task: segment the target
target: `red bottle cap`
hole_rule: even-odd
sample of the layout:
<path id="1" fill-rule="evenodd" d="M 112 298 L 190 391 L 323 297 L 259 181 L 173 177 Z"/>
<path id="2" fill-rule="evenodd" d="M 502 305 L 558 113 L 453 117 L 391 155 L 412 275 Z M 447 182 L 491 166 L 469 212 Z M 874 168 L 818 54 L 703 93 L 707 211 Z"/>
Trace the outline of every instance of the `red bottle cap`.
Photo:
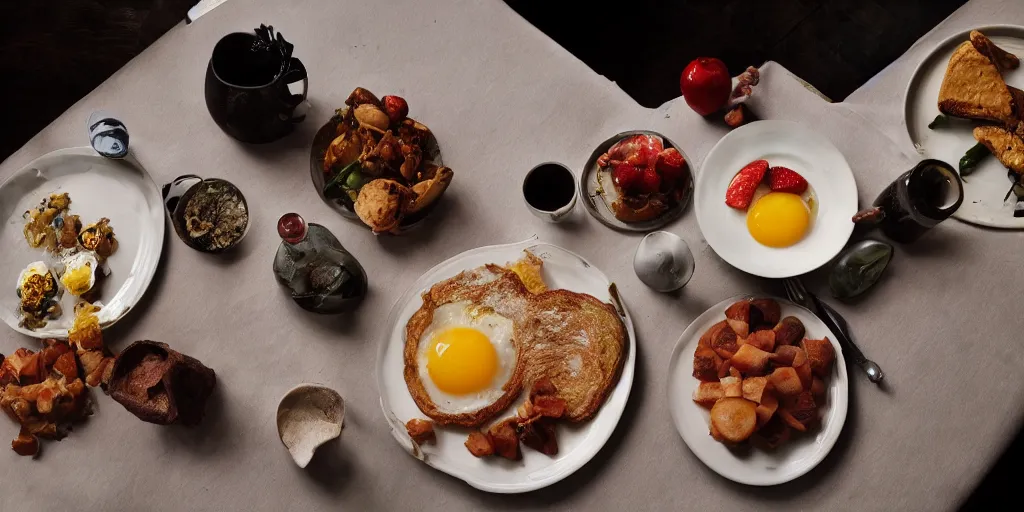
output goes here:
<path id="1" fill-rule="evenodd" d="M 285 241 L 293 244 L 300 242 L 305 238 L 307 230 L 306 222 L 298 213 L 285 213 L 279 220 L 277 227 L 279 236 Z"/>

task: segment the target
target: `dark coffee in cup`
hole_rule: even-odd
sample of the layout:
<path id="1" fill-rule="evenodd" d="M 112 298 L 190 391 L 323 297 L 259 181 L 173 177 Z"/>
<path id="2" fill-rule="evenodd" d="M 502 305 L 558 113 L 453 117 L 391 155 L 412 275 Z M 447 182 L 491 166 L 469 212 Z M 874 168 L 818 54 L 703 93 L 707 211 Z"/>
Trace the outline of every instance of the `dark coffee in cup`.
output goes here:
<path id="1" fill-rule="evenodd" d="M 554 163 L 547 163 L 534 168 L 527 176 L 524 182 L 523 189 L 524 196 L 528 204 L 538 210 L 546 212 L 553 212 L 571 203 L 575 197 L 576 192 L 575 185 L 575 179 L 571 171 L 562 165 Z"/>

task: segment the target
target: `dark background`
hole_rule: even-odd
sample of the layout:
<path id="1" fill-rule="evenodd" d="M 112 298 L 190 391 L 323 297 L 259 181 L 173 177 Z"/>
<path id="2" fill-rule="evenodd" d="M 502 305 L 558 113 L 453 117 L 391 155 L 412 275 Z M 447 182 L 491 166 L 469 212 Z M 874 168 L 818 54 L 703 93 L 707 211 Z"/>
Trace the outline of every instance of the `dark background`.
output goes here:
<path id="1" fill-rule="evenodd" d="M 635 0 L 615 3 L 544 0 L 505 0 L 518 13 L 602 75 L 614 81 L 642 105 L 653 108 L 679 95 L 679 75 L 687 63 L 700 55 L 724 59 L 733 75 L 767 60 L 776 60 L 833 100 L 840 101 L 905 52 L 918 39 L 959 7 L 966 0 Z M 7 118 L 0 133 L 0 159 L 5 158 L 183 18 L 195 0 L 27 0 L 5 2 L 0 19 L 0 62 L 4 67 L 0 87 Z M 1024 453 L 1024 440 L 1020 434 L 965 505 L 966 510 L 994 508 L 1012 502 L 1021 472 L 1017 461 Z M 929 478 L 925 474 L 907 478 Z"/>

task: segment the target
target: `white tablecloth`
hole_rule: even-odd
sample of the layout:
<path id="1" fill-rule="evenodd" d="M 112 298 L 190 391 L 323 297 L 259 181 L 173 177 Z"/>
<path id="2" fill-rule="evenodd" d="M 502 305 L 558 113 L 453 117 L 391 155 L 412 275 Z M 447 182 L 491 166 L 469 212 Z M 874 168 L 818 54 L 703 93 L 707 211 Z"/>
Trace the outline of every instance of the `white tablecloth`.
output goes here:
<path id="1" fill-rule="evenodd" d="M 61 443 L 48 443 L 36 462 L 0 449 L 0 510 L 446 510 L 547 508 L 585 510 L 759 510 L 767 506 L 787 509 L 932 510 L 953 507 L 967 495 L 1018 427 L 1024 398 L 1017 273 L 1024 235 L 985 232 L 957 222 L 944 223 L 915 245 L 899 249 L 886 276 L 862 302 L 840 306 L 863 349 L 886 370 L 888 387 L 882 390 L 852 371 L 850 410 L 844 433 L 830 456 L 808 476 L 775 488 L 753 488 L 731 483 L 707 469 L 686 448 L 669 418 L 665 388 L 668 357 L 682 329 L 709 306 L 736 293 L 782 293 L 781 287 L 730 268 L 703 241 L 692 210 L 667 228 L 687 240 L 696 253 L 696 276 L 680 294 L 657 294 L 644 287 L 632 272 L 631 257 L 640 237 L 611 231 L 581 211 L 569 225 L 542 225 L 522 206 L 519 191 L 522 175 L 537 162 L 556 159 L 579 171 L 593 147 L 616 131 L 640 128 L 659 130 L 681 145 L 697 166 L 726 129 L 704 121 L 678 100 L 653 110 L 643 108 L 499 2 L 459 0 L 391 2 L 232 0 L 188 26 L 179 25 L 50 125 L 0 166 L 2 178 L 48 150 L 85 143 L 84 119 L 95 108 L 115 110 L 131 130 L 133 150 L 159 184 L 185 173 L 227 178 L 243 188 L 252 210 L 252 229 L 235 254 L 215 257 L 194 252 L 169 233 L 162 265 L 145 300 L 105 336 L 115 351 L 138 339 L 160 340 L 203 361 L 218 373 L 218 389 L 199 429 L 144 424 L 102 394 L 95 415 Z M 633 393 L 616 433 L 592 462 L 559 484 L 524 496 L 485 494 L 414 460 L 392 439 L 379 404 L 373 372 L 390 305 L 416 277 L 439 261 L 473 247 L 521 240 L 533 234 L 583 255 L 617 282 L 636 323 L 639 349 Z M 414 116 L 433 128 L 457 177 L 430 224 L 406 236 L 376 238 L 319 202 L 308 176 L 308 147 L 313 133 L 356 85 L 407 97 Z M 216 40 L 227 32 L 248 30 L 269 22 L 286 35 L 309 70 L 312 112 L 296 134 L 266 146 L 243 146 L 221 133 L 206 111 L 202 91 L 206 62 Z M 371 292 L 356 316 L 320 317 L 299 310 L 279 288 L 271 272 L 278 215 L 293 210 L 333 230 L 370 273 Z M 885 184 L 914 163 L 884 135 L 846 106 L 825 104 L 777 64 L 768 63 L 751 106 L 764 118 L 799 120 L 823 132 L 844 152 L 855 173 L 862 202 L 870 201 Z M 279 397 L 290 387 L 305 381 L 323 382 L 343 393 L 349 412 L 341 441 L 327 445 L 306 471 L 296 468 L 277 438 L 274 415 Z M 10 333 L 0 341 L 0 353 L 36 343 Z M 0 438 L 17 434 L 13 422 L 0 422 Z"/>

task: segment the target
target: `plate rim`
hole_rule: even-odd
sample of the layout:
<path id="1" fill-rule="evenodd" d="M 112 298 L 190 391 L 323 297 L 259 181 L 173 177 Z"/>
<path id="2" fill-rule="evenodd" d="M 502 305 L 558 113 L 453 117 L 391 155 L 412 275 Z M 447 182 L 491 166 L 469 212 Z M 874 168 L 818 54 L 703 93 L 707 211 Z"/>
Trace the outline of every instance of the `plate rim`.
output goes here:
<path id="1" fill-rule="evenodd" d="M 607 227 L 620 232 L 648 233 L 657 230 L 674 221 L 681 218 L 693 201 L 697 171 L 697 165 L 687 154 L 683 148 L 674 141 L 662 133 L 653 130 L 638 129 L 623 131 L 609 137 L 595 147 L 585 163 L 578 178 L 577 193 L 580 200 L 589 214 Z M 677 208 L 649 221 L 631 224 L 619 220 L 620 225 L 604 217 L 592 203 L 587 191 L 588 176 L 591 168 L 595 166 L 600 154 L 598 150 L 607 144 L 612 144 L 628 136 L 641 134 L 661 137 L 669 146 L 679 151 L 690 170 L 690 176 L 689 185 L 684 198 Z"/>
<path id="2" fill-rule="evenodd" d="M 1024 26 L 1012 24 L 990 24 L 960 31 L 944 39 L 932 47 L 917 64 L 904 90 L 902 110 L 902 119 L 904 131 L 916 154 L 922 158 L 935 158 L 924 153 L 917 151 L 917 143 L 911 131 L 911 124 L 909 123 L 910 97 L 911 92 L 920 81 L 925 65 L 931 61 L 942 49 L 958 41 L 962 42 L 969 37 L 970 32 L 976 30 L 983 33 L 987 31 L 998 31 L 997 37 L 1013 33 L 1010 37 L 1016 37 L 1024 42 Z M 1002 230 L 1019 230 L 1024 229 L 1024 218 L 1018 223 L 1014 225 L 1001 225 L 979 219 L 959 216 L 955 211 L 952 217 L 962 222 L 973 225 Z"/>
<path id="3" fill-rule="evenodd" d="M 668 407 L 672 422 L 687 448 L 703 465 L 728 480 L 747 485 L 763 487 L 782 484 L 799 478 L 817 467 L 831 452 L 843 431 L 849 411 L 849 377 L 843 353 L 835 335 L 818 317 L 804 307 L 782 298 L 768 295 L 739 294 L 723 300 L 701 313 L 683 330 L 670 355 L 666 383 L 666 392 Z M 682 416 L 686 414 L 682 405 L 676 405 L 680 391 L 675 389 L 673 376 L 679 371 L 678 366 L 684 351 L 693 343 L 699 339 L 701 333 L 694 332 L 704 316 L 713 313 L 722 315 L 729 304 L 748 298 L 770 298 L 786 305 L 801 309 L 807 314 L 818 321 L 820 328 L 830 335 L 829 339 L 836 354 L 835 367 L 839 378 L 829 386 L 836 386 L 842 398 L 832 405 L 839 409 L 834 421 L 839 422 L 834 427 L 830 424 L 828 434 L 821 444 L 823 448 L 811 463 L 797 471 L 782 478 L 749 479 L 719 469 L 716 462 L 710 462 L 703 457 L 692 447 L 690 437 L 681 426 Z M 681 398 L 690 402 L 691 397 L 687 396 Z"/>
<path id="4" fill-rule="evenodd" d="M 830 261 L 844 249 L 853 233 L 855 225 L 851 220 L 846 227 L 844 237 L 845 241 L 834 253 L 820 262 L 809 267 L 805 265 L 795 272 L 790 271 L 774 272 L 762 270 L 755 272 L 748 270 L 747 265 L 740 266 L 734 256 L 727 256 L 718 251 L 704 233 L 706 229 L 702 222 L 700 190 L 702 181 L 707 179 L 707 163 L 727 142 L 753 127 L 771 124 L 778 126 L 786 126 L 788 130 L 795 129 L 819 136 L 841 159 L 845 170 L 854 186 L 851 193 L 853 197 L 855 213 L 859 203 L 859 194 L 856 183 L 856 178 L 844 154 L 829 138 L 812 130 L 804 124 L 796 121 L 776 119 L 754 121 L 731 131 L 722 137 L 705 156 L 702 165 L 703 172 L 699 173 L 694 181 L 694 197 L 693 206 L 698 225 L 704 239 L 716 254 L 732 267 L 752 275 L 767 278 L 781 279 L 806 274 L 822 267 Z"/>
<path id="5" fill-rule="evenodd" d="M 637 347 L 634 323 L 621 294 L 617 293 L 618 303 L 629 339 L 629 351 L 613 393 L 621 386 L 624 399 L 616 410 L 608 409 L 610 395 L 598 413 L 590 422 L 598 421 L 602 415 L 613 414 L 606 420 L 612 423 L 606 434 L 577 447 L 572 453 L 581 452 L 565 470 L 527 483 L 503 484 L 492 484 L 475 481 L 472 474 L 444 464 L 435 464 L 436 459 L 427 459 L 412 442 L 405 430 L 404 425 L 389 408 L 384 391 L 383 370 L 385 354 L 400 313 L 409 300 L 417 297 L 427 276 L 447 265 L 453 264 L 469 255 L 478 254 L 482 252 L 509 249 L 521 246 L 523 250 L 539 246 L 548 246 L 562 251 L 578 259 L 589 268 L 599 273 L 609 285 L 615 284 L 605 273 L 577 253 L 553 243 L 540 241 L 536 235 L 519 242 L 476 247 L 459 253 L 435 265 L 421 274 L 393 304 L 388 316 L 385 332 L 378 345 L 375 371 L 381 408 L 393 436 L 406 452 L 435 469 L 456 478 L 477 489 L 487 492 L 502 494 L 524 493 L 547 487 L 568 477 L 590 462 L 604 446 L 617 429 L 630 398 L 634 378 Z"/>
<path id="6" fill-rule="evenodd" d="M 157 231 L 154 235 L 155 241 L 154 247 L 156 256 L 153 264 L 141 274 L 134 274 L 140 283 L 137 294 L 125 300 L 126 307 L 116 316 L 100 324 L 101 329 L 106 329 L 115 324 L 133 310 L 147 291 L 154 277 L 163 255 L 166 232 L 164 208 L 160 189 L 149 173 L 133 153 L 129 152 L 125 158 L 112 160 L 132 167 L 140 172 L 146 185 L 148 199 L 155 200 L 155 204 L 159 205 L 159 219 Z M 34 168 L 39 168 L 39 162 L 63 156 L 70 156 L 104 158 L 88 146 L 76 146 L 55 149 L 36 157 L 7 176 L 0 184 L 0 190 L 8 186 L 11 181 Z M 11 329 L 21 334 L 37 339 L 54 338 L 68 338 L 68 328 L 44 332 L 27 329 L 4 321 Z"/>

